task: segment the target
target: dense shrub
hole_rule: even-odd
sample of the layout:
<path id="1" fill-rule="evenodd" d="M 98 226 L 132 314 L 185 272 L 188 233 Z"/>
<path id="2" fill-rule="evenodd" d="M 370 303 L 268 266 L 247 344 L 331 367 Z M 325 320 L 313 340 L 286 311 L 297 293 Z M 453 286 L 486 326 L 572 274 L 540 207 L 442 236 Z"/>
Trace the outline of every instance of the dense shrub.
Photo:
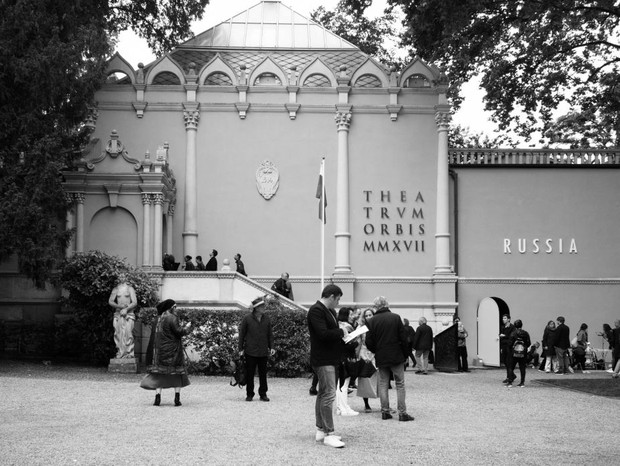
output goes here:
<path id="1" fill-rule="evenodd" d="M 208 309 L 184 309 L 180 308 L 178 312 L 180 320 L 192 323 L 191 332 L 183 341 L 199 354 L 199 359 L 190 363 L 190 372 L 211 375 L 231 375 L 232 371 L 230 363 L 238 359 L 239 325 L 242 319 L 249 311 L 227 311 Z M 284 309 L 276 298 L 266 300 L 266 314 L 270 317 L 273 326 L 275 355 L 268 360 L 268 371 L 276 376 L 295 377 L 308 371 L 309 343 L 305 312 Z M 145 314 L 145 319 L 150 320 L 152 316 Z"/>
<path id="2" fill-rule="evenodd" d="M 111 256 L 99 251 L 91 251 L 86 253 L 77 253 L 63 262 L 60 272 L 59 283 L 70 294 L 62 301 L 74 315 L 76 328 L 72 329 L 74 335 L 79 335 L 79 339 L 73 343 L 79 348 L 83 359 L 96 364 L 106 364 L 116 353 L 112 320 L 114 312 L 108 304 L 110 293 L 116 285 L 117 277 L 124 272 L 128 282 L 135 289 L 138 306 L 135 313 L 139 315 L 139 308 L 155 305 L 158 298 L 158 284 L 143 271 L 128 264 L 125 260 L 115 256 Z"/>

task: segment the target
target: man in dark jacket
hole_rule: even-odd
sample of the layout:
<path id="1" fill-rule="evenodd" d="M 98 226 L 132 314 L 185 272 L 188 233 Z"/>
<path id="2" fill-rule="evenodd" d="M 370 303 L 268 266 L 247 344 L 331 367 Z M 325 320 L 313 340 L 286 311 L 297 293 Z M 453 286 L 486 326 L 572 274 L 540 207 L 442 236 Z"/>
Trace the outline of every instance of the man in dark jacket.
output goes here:
<path id="1" fill-rule="evenodd" d="M 433 332 L 431 327 L 427 325 L 427 321 L 425 317 L 420 317 L 418 321 L 419 325 L 415 333 L 413 340 L 413 347 L 416 352 L 416 358 L 419 362 L 419 370 L 415 373 L 427 375 L 428 374 L 429 354 L 433 344 Z"/>
<path id="2" fill-rule="evenodd" d="M 568 356 L 568 349 L 570 346 L 570 331 L 569 327 L 565 325 L 565 319 L 562 315 L 557 318 L 557 324 L 555 332 L 555 349 L 558 360 L 559 374 L 568 374 L 570 366 Z"/>
<path id="3" fill-rule="evenodd" d="M 510 316 L 507 314 L 502 315 L 502 324 L 499 335 L 500 343 L 500 361 L 505 364 L 506 373 L 506 377 L 503 383 L 508 384 L 513 381 L 512 365 L 513 361 L 510 340 L 512 334 L 515 330 L 514 326 L 511 322 Z"/>
<path id="4" fill-rule="evenodd" d="M 337 367 L 340 362 L 345 345 L 343 340 L 348 334 L 347 330 L 339 327 L 335 309 L 342 295 L 342 291 L 338 286 L 330 284 L 323 289 L 321 297 L 308 311 L 307 318 L 310 340 L 310 359 L 313 370 L 319 379 L 318 392 L 315 407 L 315 414 L 317 431 L 315 437 L 316 442 L 321 441 L 326 445 L 337 448 L 341 448 L 345 445 L 339 436 L 334 435 L 333 406 L 336 396 Z"/>
<path id="5" fill-rule="evenodd" d="M 368 349 L 375 354 L 375 359 L 379 374 L 379 395 L 383 420 L 391 419 L 388 389 L 390 378 L 390 370 L 393 374 L 397 393 L 397 407 L 399 415 L 399 421 L 413 421 L 414 417 L 407 413 L 405 400 L 406 394 L 404 382 L 404 363 L 407 357 L 407 334 L 401 318 L 389 310 L 387 301 L 382 297 L 378 297 L 375 301 L 375 306 L 378 308 L 373 318 L 367 323 L 368 329 L 365 342 Z"/>
<path id="6" fill-rule="evenodd" d="M 510 347 L 513 352 L 513 360 L 511 368 L 511 375 L 510 377 L 511 381 L 507 385 L 510 389 L 512 386 L 512 381 L 516 378 L 514 371 L 518 363 L 520 370 L 520 380 L 519 387 L 524 387 L 527 362 L 527 350 L 531 345 L 531 339 L 529 333 L 522 329 L 522 321 L 518 319 L 514 323 L 515 330 L 510 337 Z M 518 341 L 522 345 L 521 352 L 516 352 L 515 343 Z"/>
<path id="7" fill-rule="evenodd" d="M 268 316 L 264 314 L 265 306 L 264 298 L 260 297 L 251 302 L 252 312 L 244 317 L 239 328 L 239 349 L 240 355 L 245 355 L 246 361 L 246 401 L 252 401 L 254 394 L 254 378 L 256 367 L 258 367 L 259 377 L 259 392 L 260 400 L 266 402 L 270 401 L 267 395 L 267 367 L 268 357 L 274 355 L 272 325 Z"/>

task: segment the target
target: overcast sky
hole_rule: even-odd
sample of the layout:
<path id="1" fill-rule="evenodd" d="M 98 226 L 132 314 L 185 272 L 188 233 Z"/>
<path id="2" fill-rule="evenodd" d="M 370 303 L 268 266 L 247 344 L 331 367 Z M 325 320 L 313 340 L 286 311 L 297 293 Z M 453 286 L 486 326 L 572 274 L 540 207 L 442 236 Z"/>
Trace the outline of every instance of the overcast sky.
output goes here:
<path id="1" fill-rule="evenodd" d="M 488 116 L 483 110 L 482 99 L 482 93 L 475 82 L 465 83 L 464 90 L 465 100 L 461 108 L 454 116 L 454 122 L 470 128 L 475 131 L 481 131 L 491 134 L 495 126 L 489 121 Z M 259 0 L 211 0 L 205 9 L 205 13 L 202 20 L 193 23 L 191 31 L 195 34 L 199 34 L 249 8 L 259 3 Z M 147 64 L 156 58 L 144 40 L 139 38 L 132 32 L 126 31 L 120 35 L 117 51 L 136 69 L 139 62 Z M 309 17 L 310 12 L 323 5 L 327 9 L 334 9 L 339 0 L 283 0 L 282 3 L 290 7 L 301 15 Z M 372 6 L 366 11 L 371 18 L 382 14 L 386 2 L 382 0 L 374 0 Z"/>

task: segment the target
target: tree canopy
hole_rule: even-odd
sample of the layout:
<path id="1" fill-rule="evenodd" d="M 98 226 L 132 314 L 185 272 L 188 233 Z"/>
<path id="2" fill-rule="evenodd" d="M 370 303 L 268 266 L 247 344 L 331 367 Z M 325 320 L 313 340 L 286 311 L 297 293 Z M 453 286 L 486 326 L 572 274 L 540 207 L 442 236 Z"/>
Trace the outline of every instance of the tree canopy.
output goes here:
<path id="1" fill-rule="evenodd" d="M 137 2 L 114 0 L 1 0 L 0 5 L 0 133 L 0 261 L 16 253 L 20 271 L 33 279 L 37 286 L 43 286 L 62 258 L 72 232 L 65 231 L 64 223 L 69 205 L 63 192 L 60 172 L 78 158 L 89 137 L 90 128 L 84 124 L 96 92 L 104 82 L 106 61 L 110 58 L 118 33 L 130 28 L 146 39 L 156 53 L 167 51 L 175 44 L 191 35 L 190 22 L 200 18 L 209 0 L 144 0 Z"/>
<path id="2" fill-rule="evenodd" d="M 528 139 L 535 133 L 542 134 L 541 144 L 565 144 L 574 147 L 620 147 L 620 88 L 618 84 L 620 56 L 620 7 L 616 0 L 413 0 L 386 0 L 391 8 L 399 7 L 404 14 L 401 45 L 408 49 L 410 57 L 417 56 L 438 67 L 451 79 L 450 98 L 456 109 L 464 99 L 460 92 L 461 85 L 475 76 L 481 76 L 481 87 L 486 91 L 485 106 L 502 131 L 517 134 Z M 373 0 L 343 0 L 352 15 L 362 16 Z"/>
<path id="3" fill-rule="evenodd" d="M 391 39 L 395 42 L 399 39 L 395 29 L 396 21 L 391 8 L 386 9 L 383 16 L 373 19 L 367 18 L 364 14 L 364 10 L 357 5 L 348 5 L 346 1 L 341 0 L 333 11 L 328 10 L 321 6 L 311 13 L 311 19 L 315 21 L 337 35 L 357 46 L 365 53 L 379 60 L 386 65 L 399 67 L 403 64 L 385 44 Z"/>
<path id="4" fill-rule="evenodd" d="M 454 102 L 458 105 L 462 97 L 457 93 L 461 84 L 476 75 L 482 76 L 481 84 L 486 92 L 485 106 L 503 131 L 512 128 L 522 136 L 528 137 L 539 130 L 552 142 L 593 147 L 618 146 L 618 113 L 620 109 L 620 88 L 617 84 L 620 58 L 619 26 L 620 8 L 616 0 L 509 0 L 500 2 L 495 0 L 387 0 L 392 6 L 401 6 L 405 14 L 403 44 L 416 54 L 442 69 L 451 78 Z M 556 122 L 557 110 L 569 114 Z"/>

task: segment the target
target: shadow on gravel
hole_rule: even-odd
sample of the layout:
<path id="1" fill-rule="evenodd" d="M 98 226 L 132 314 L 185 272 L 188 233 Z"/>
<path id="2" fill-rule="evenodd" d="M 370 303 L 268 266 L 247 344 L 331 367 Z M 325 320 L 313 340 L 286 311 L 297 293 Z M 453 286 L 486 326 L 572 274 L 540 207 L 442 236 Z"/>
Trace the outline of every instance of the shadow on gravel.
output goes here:
<path id="1" fill-rule="evenodd" d="M 548 386 L 588 393 L 593 395 L 614 398 L 620 398 L 620 379 L 614 379 L 610 377 L 604 379 L 598 378 L 594 379 L 574 378 L 563 378 L 545 379 L 533 380 L 532 383 Z"/>

